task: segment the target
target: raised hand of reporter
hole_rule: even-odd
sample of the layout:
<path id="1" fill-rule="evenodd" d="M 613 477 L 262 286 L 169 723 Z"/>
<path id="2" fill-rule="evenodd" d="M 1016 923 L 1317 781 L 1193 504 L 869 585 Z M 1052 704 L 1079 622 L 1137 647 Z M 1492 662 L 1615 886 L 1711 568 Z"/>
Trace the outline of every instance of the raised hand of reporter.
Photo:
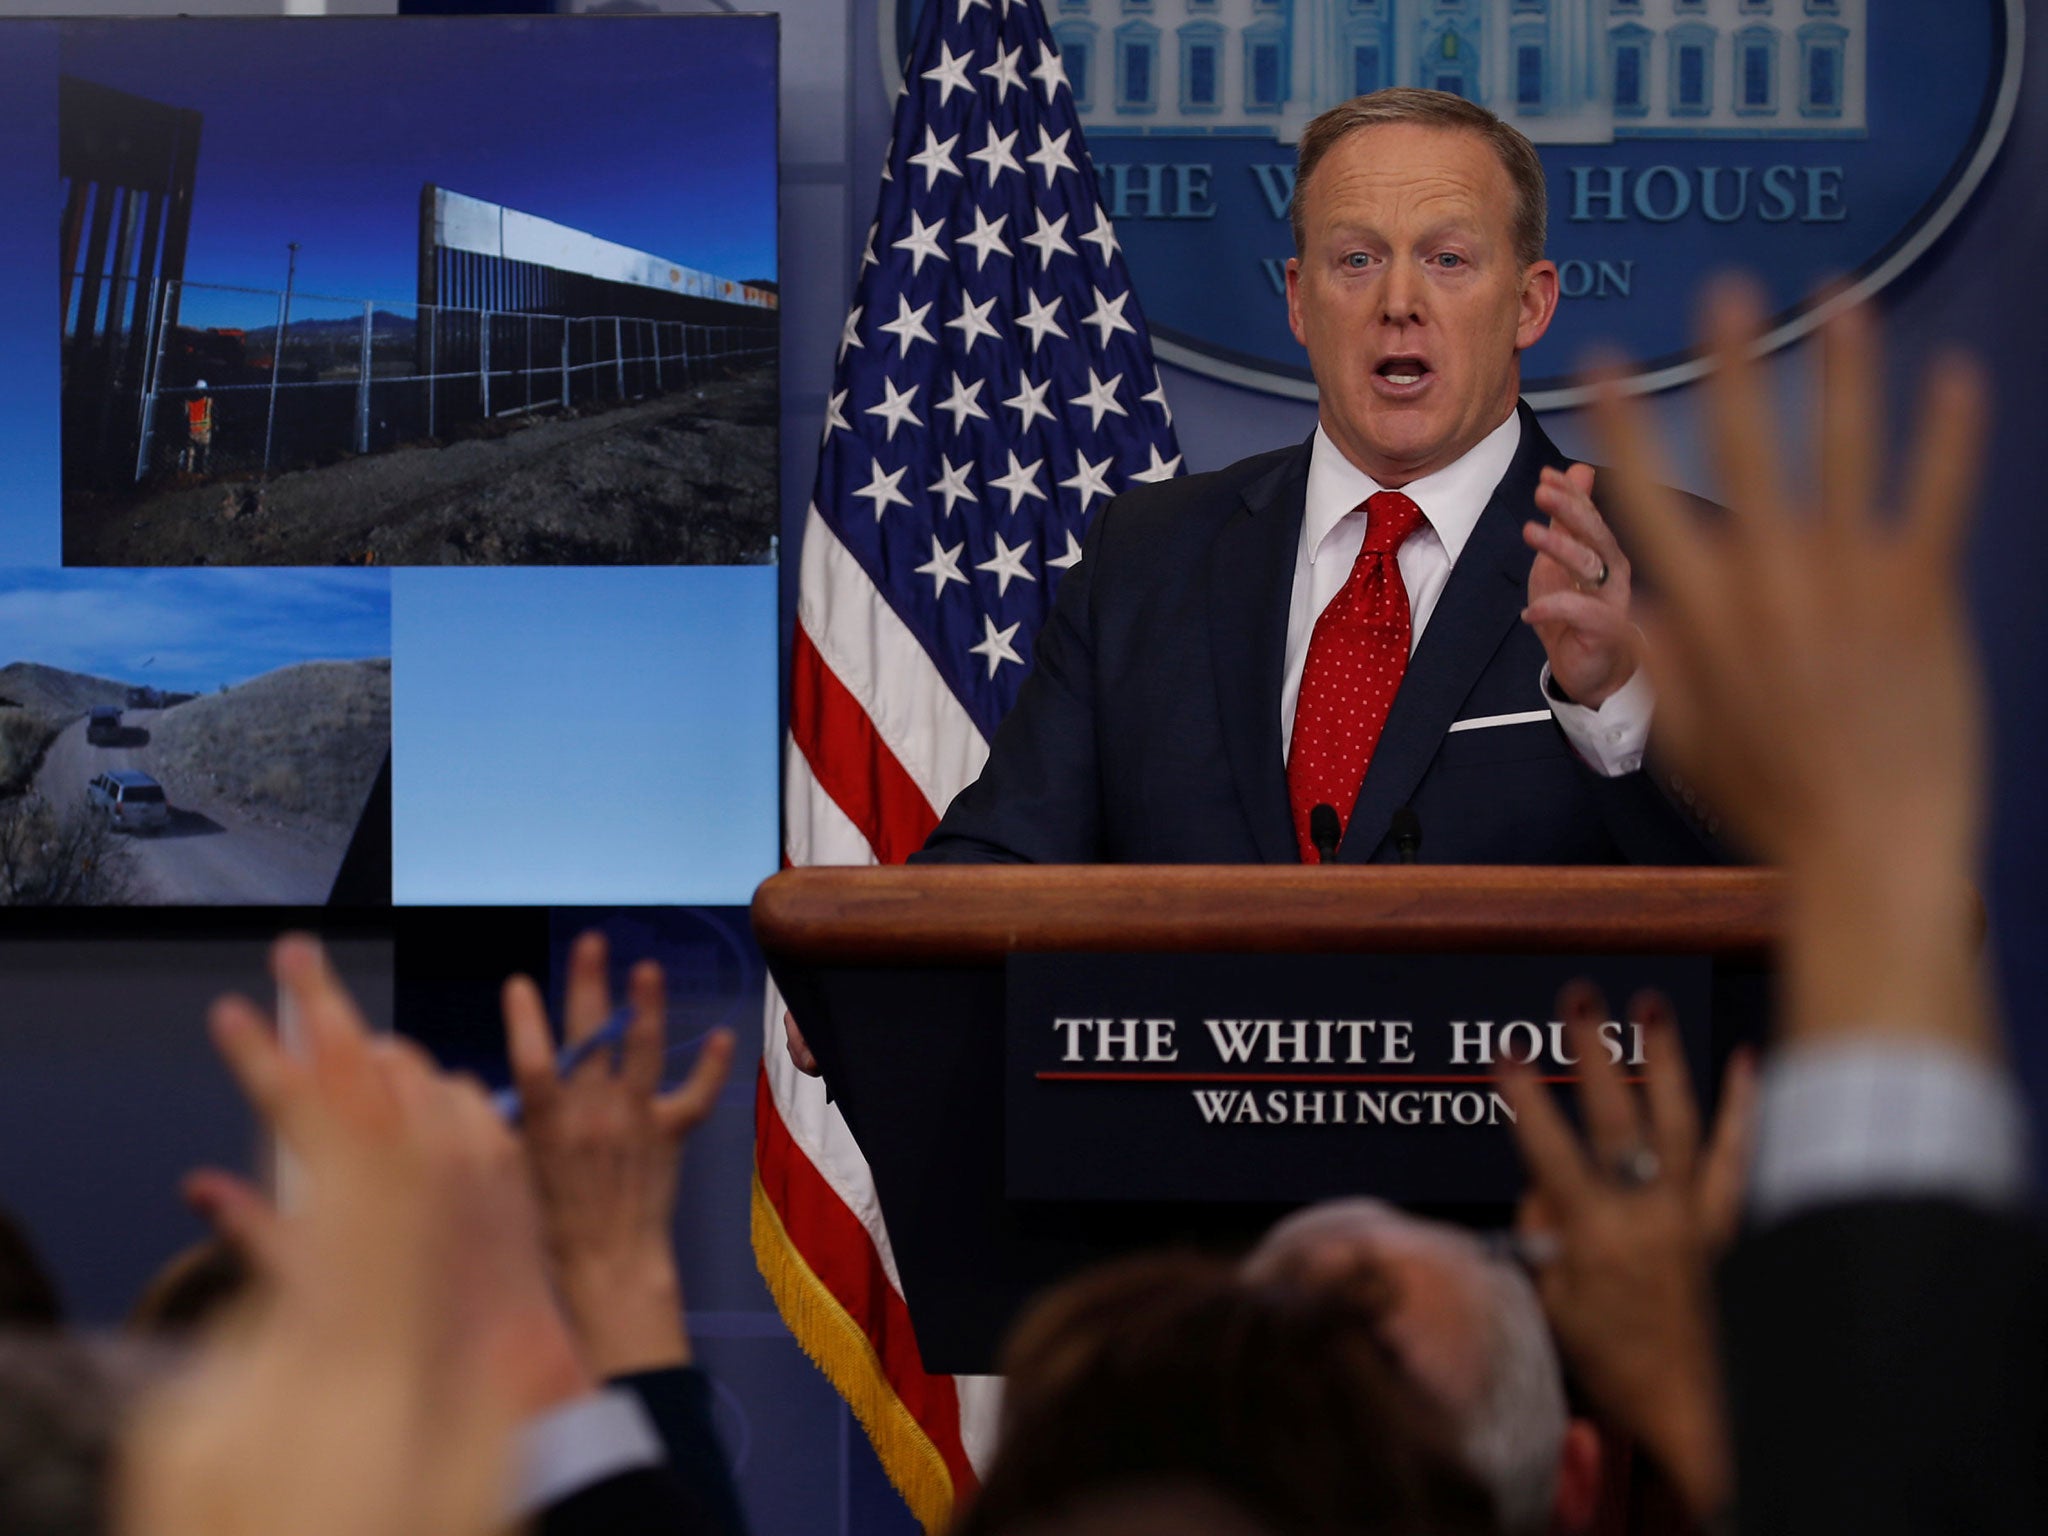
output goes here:
<path id="1" fill-rule="evenodd" d="M 303 1170 L 304 1208 L 269 1232 L 272 1262 L 265 1294 L 202 1349 L 196 1369 L 143 1407 L 122 1454 L 119 1527 L 138 1536 L 369 1536 L 462 1536 L 499 1528 L 506 1508 L 511 1436 L 529 1369 L 474 1288 L 476 1262 L 504 1251 L 492 1230 L 511 1218 L 501 1200 L 479 1198 L 479 1174 L 502 1160 L 502 1130 L 480 1090 L 428 1074 L 414 1058 L 375 1046 L 317 944 L 286 938 L 274 950 L 274 974 L 303 1021 L 305 1059 L 283 1052 L 263 1015 L 243 999 L 224 999 L 213 1012 L 215 1041 L 247 1094 Z"/>
<path id="2" fill-rule="evenodd" d="M 1598 1033 L 1608 1011 L 1597 989 L 1580 982 L 1559 998 L 1577 1068 L 1585 1137 L 1576 1135 L 1547 1091 L 1527 1067 L 1504 1066 L 1501 1087 L 1515 1111 L 1515 1135 L 1531 1178 L 1518 1223 L 1541 1259 L 1535 1282 L 1561 1349 L 1603 1416 L 1646 1446 L 1698 1518 L 1725 1509 L 1731 1496 L 1731 1460 L 1713 1318 L 1710 1266 L 1735 1233 L 1754 1105 L 1754 1071 L 1745 1055 L 1731 1062 L 1711 1143 L 1703 1150 L 1690 1079 L 1668 1003 L 1654 993 L 1635 998 L 1629 1014 L 1644 1024 L 1644 1092 L 1638 1098 Z"/>
<path id="3" fill-rule="evenodd" d="M 522 1103 L 522 1138 L 540 1202 L 553 1272 L 593 1367 L 607 1377 L 689 1362 L 690 1355 L 672 1233 L 683 1142 L 711 1111 L 731 1066 L 734 1038 L 723 1028 L 707 1036 L 687 1080 L 666 1094 L 661 1091 L 665 1028 L 664 982 L 659 966 L 643 961 L 628 980 L 633 1015 L 617 1053 L 597 1050 L 566 1077 L 557 1076 L 554 1044 L 544 1003 L 530 979 L 515 976 L 505 986 L 503 1003 L 513 1075 Z M 571 1043 L 591 1037 L 611 1013 L 605 941 L 588 932 L 571 949 L 563 1033 Z"/>
<path id="4" fill-rule="evenodd" d="M 1802 477 L 1780 453 L 1775 408 L 1752 353 L 1765 321 L 1761 297 L 1748 285 L 1723 283 L 1708 302 L 1704 329 L 1716 363 L 1703 388 L 1710 461 L 1718 466 L 1728 517 L 1703 523 L 1674 497 L 1644 411 L 1608 384 L 1595 414 L 1630 545 L 1657 587 L 1655 610 L 1642 618 L 1659 698 L 1659 748 L 1757 853 L 1787 869 L 1792 897 L 1782 1030 L 1806 1037 L 1847 1029 L 1932 1034 L 1974 1049 L 1989 1049 L 1992 1028 L 1973 963 L 1979 911 L 1969 883 L 1984 828 L 1984 706 L 1960 596 L 1959 561 L 1984 457 L 1987 389 L 1976 366 L 1950 355 L 1931 366 L 1903 468 L 1886 473 L 1879 343 L 1867 312 L 1850 307 L 1823 327 L 1818 462 Z"/>

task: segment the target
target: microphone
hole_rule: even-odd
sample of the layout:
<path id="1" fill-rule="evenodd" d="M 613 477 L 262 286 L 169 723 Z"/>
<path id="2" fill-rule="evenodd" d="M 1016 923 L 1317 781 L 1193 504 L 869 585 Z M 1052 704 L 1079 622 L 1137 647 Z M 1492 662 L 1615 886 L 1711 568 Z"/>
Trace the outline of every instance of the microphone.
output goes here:
<path id="1" fill-rule="evenodd" d="M 1312 808 L 1309 820 L 1310 838 L 1317 851 L 1319 863 L 1328 864 L 1334 862 L 1338 845 L 1342 835 L 1342 828 L 1337 812 L 1328 803 L 1319 803 Z"/>
<path id="2" fill-rule="evenodd" d="M 1395 844 L 1398 862 L 1404 864 L 1417 863 L 1421 837 L 1421 828 L 1419 820 L 1412 808 L 1404 806 L 1395 811 L 1391 819 L 1391 831 Z"/>

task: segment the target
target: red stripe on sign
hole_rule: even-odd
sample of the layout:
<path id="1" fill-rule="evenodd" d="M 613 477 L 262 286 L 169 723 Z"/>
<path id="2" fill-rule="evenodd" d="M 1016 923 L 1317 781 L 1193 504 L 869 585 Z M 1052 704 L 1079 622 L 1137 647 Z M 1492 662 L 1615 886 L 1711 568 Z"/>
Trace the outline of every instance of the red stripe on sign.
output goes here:
<path id="1" fill-rule="evenodd" d="M 868 1338 L 897 1397 L 932 1442 L 951 1475 L 958 1510 L 979 1486 L 960 1436 L 959 1400 L 952 1377 L 925 1372 L 906 1307 L 891 1283 L 867 1231 L 793 1141 L 783 1123 L 763 1071 L 757 1079 L 755 1172 L 803 1259 Z"/>
<path id="2" fill-rule="evenodd" d="M 939 820 L 920 789 L 884 741 L 866 712 L 826 663 L 800 624 L 793 641 L 790 737 L 809 763 L 813 777 L 867 840 L 882 864 L 900 863 L 920 848 Z"/>

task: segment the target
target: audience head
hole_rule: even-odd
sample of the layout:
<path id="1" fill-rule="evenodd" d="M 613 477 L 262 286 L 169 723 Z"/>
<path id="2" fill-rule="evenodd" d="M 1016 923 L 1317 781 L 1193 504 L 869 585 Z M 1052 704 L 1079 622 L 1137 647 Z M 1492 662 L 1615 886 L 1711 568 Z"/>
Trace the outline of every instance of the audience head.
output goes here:
<path id="1" fill-rule="evenodd" d="M 1007 1396 L 996 1456 L 958 1536 L 1083 1528 L 1107 1499 L 1148 1497 L 1161 1488 L 1217 1500 L 1237 1520 L 1282 1536 L 1380 1532 L 1443 1535 L 1494 1530 L 1488 1493 L 1465 1472 L 1446 1418 L 1400 1369 L 1381 1340 L 1380 1320 L 1369 1300 L 1352 1291 L 1250 1283 L 1233 1266 L 1187 1255 L 1129 1259 L 1089 1273 L 1048 1293 L 1020 1322 L 1006 1349 Z"/>
<path id="2" fill-rule="evenodd" d="M 0 1333 L 0 1530 L 15 1536 L 98 1536 L 107 1529 L 107 1485 L 116 1425 L 115 1392 L 102 1369 L 80 1341 L 56 1334 L 36 1335 Z"/>
<path id="3" fill-rule="evenodd" d="M 149 1338 L 182 1339 L 207 1328 L 247 1295 L 257 1277 L 248 1256 L 227 1238 L 215 1236 L 180 1251 L 159 1270 L 138 1298 L 127 1319 L 129 1332 Z"/>
<path id="4" fill-rule="evenodd" d="M 9 1212 L 0 1207 L 0 1329 L 55 1329 L 62 1324 L 62 1309 L 56 1288 L 23 1228 Z"/>
<path id="5" fill-rule="evenodd" d="M 1256 1283 L 1288 1282 L 1316 1289 L 1374 1296 L 1381 1311 L 1381 1335 L 1406 1372 L 1449 1418 L 1467 1466 L 1491 1492 L 1504 1530 L 1511 1533 L 1581 1528 L 1590 1518 L 1597 1491 L 1598 1443 L 1591 1426 L 1569 1420 L 1559 1362 L 1538 1299 L 1525 1277 L 1462 1229 L 1409 1216 L 1384 1202 L 1359 1197 L 1311 1206 L 1277 1224 L 1245 1263 L 1245 1274 Z"/>

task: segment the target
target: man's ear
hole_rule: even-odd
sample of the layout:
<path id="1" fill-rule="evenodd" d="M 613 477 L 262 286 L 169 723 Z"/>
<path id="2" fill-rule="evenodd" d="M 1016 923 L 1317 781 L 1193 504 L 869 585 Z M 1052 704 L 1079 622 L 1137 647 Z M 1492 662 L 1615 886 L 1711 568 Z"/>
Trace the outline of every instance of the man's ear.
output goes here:
<path id="1" fill-rule="evenodd" d="M 1604 1453 L 1599 1430 L 1589 1421 L 1578 1417 L 1569 1421 L 1561 1452 L 1551 1523 L 1553 1536 L 1578 1536 L 1589 1529 L 1599 1508 Z"/>
<path id="2" fill-rule="evenodd" d="M 1524 272 L 1520 297 L 1520 309 L 1515 343 L 1517 351 L 1527 350 L 1543 337 L 1554 317 L 1560 294 L 1559 270 L 1553 261 L 1543 260 L 1532 265 Z"/>
<path id="3" fill-rule="evenodd" d="M 1285 276 L 1287 304 L 1290 329 L 1296 340 L 1306 347 L 1306 340 L 1300 313 L 1299 289 L 1301 278 L 1301 263 L 1299 257 L 1291 257 L 1286 260 Z"/>

